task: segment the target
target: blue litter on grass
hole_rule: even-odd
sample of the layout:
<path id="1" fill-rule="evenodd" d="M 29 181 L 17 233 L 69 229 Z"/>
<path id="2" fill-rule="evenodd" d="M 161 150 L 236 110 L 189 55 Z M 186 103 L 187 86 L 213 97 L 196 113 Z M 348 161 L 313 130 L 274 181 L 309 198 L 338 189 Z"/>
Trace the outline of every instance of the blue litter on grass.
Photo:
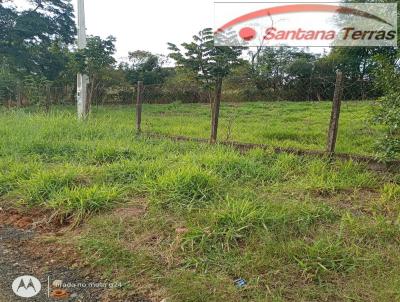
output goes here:
<path id="1" fill-rule="evenodd" d="M 234 282 L 236 286 L 236 287 L 240 288 L 244 288 L 242 287 L 246 286 L 247 283 L 244 279 L 240 278 L 234 281 Z"/>

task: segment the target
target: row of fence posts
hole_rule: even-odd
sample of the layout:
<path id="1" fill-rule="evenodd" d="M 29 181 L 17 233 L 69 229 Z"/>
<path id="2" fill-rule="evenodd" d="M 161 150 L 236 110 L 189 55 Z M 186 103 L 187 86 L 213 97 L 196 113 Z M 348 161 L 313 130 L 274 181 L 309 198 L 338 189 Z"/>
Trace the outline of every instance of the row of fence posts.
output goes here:
<path id="1" fill-rule="evenodd" d="M 343 92 L 343 75 L 341 71 L 337 71 L 336 76 L 336 81 L 334 94 L 332 108 L 331 117 L 329 126 L 327 143 L 327 147 L 326 151 L 328 155 L 333 155 L 335 152 L 336 143 L 337 139 L 342 98 Z M 212 105 L 211 124 L 211 130 L 210 143 L 214 145 L 217 141 L 218 125 L 221 100 L 222 92 L 222 79 L 218 79 L 216 83 L 215 99 Z M 137 88 L 136 115 L 136 130 L 139 135 L 141 133 L 142 109 L 144 90 L 144 86 L 142 81 L 139 81 Z"/>

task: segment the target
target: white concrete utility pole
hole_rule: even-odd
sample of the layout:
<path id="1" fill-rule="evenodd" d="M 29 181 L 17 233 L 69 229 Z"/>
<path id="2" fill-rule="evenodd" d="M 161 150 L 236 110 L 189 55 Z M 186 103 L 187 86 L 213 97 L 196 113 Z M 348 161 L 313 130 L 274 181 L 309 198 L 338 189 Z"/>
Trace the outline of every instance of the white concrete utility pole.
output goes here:
<path id="1" fill-rule="evenodd" d="M 77 74 L 77 106 L 78 118 L 83 120 L 87 118 L 88 113 L 87 94 L 87 84 L 89 83 L 89 79 L 87 75 L 81 74 Z M 78 0 L 78 49 L 82 49 L 86 48 L 87 42 L 86 34 L 85 13 L 84 0 Z"/>

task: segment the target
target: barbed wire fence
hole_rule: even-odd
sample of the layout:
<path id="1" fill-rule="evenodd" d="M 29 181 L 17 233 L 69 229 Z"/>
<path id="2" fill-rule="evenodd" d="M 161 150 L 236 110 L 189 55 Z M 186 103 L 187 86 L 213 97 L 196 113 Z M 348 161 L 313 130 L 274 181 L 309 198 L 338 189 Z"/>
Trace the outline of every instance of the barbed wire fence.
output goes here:
<path id="1" fill-rule="evenodd" d="M 221 88 L 221 94 L 220 101 L 233 107 L 243 103 L 254 102 L 278 102 L 282 101 L 303 102 L 320 102 L 327 101 L 332 102 L 338 78 L 328 77 L 312 77 L 293 80 L 297 85 L 296 87 L 288 78 L 279 83 L 267 82 L 266 86 L 250 78 L 238 77 L 227 78 Z M 207 111 L 210 118 L 208 126 L 211 134 L 213 128 L 214 136 L 209 139 L 215 142 L 217 137 L 219 113 L 218 111 L 215 117 L 214 106 L 217 93 L 214 89 L 190 82 L 178 83 L 168 81 L 163 84 L 142 85 L 140 101 L 142 105 L 175 104 L 178 109 L 178 104 L 197 104 L 208 107 Z M 45 85 L 16 85 L 8 87 L 0 87 L 0 98 L 5 107 L 10 108 L 37 105 L 42 108 L 45 112 L 49 112 L 53 106 L 76 104 L 76 87 L 72 85 L 55 86 L 50 84 Z M 131 104 L 138 99 L 138 87 L 130 85 L 106 88 L 100 85 L 88 88 L 88 96 L 92 107 L 111 104 Z M 380 94 L 379 89 L 374 86 L 370 80 L 361 79 L 353 80 L 343 77 L 341 87 L 340 101 L 345 101 L 341 104 L 346 111 L 348 106 L 353 106 L 346 100 L 358 100 L 366 99 L 375 100 Z M 235 124 L 241 117 L 239 111 L 234 110 L 224 111 L 226 107 L 222 107 L 224 132 L 219 134 L 219 141 L 228 141 L 233 140 L 236 134 Z M 153 131 L 158 120 L 152 120 L 144 119 L 144 131 L 149 132 Z M 181 130 L 186 126 L 182 117 L 182 126 L 173 128 L 170 133 L 179 136 L 188 134 Z M 372 135 L 373 131 L 366 121 L 362 131 L 368 135 Z M 187 107 L 186 116 L 198 114 L 194 105 L 192 113 Z M 306 121 L 312 123 L 313 119 L 311 110 Z M 138 127 L 142 130 L 141 120 Z M 168 110 L 175 110 L 171 106 Z M 355 127 L 360 127 L 359 122 Z M 171 115 L 167 111 L 166 115 Z"/>
<path id="2" fill-rule="evenodd" d="M 235 103 L 263 101 L 290 101 L 294 102 L 315 101 L 325 101 L 332 100 L 332 96 L 334 91 L 336 78 L 331 76 L 329 77 L 310 77 L 293 80 L 296 84 L 296 86 L 291 85 L 291 80 L 282 80 L 281 83 L 266 82 L 267 86 L 262 84 L 258 85 L 257 80 L 242 78 L 230 78 L 224 82 L 222 90 L 223 101 Z M 143 102 L 150 104 L 167 104 L 175 102 L 190 103 L 206 103 L 210 102 L 210 93 L 213 94 L 213 89 L 202 87 L 198 84 L 187 85 L 166 83 L 164 84 L 145 84 L 143 93 L 144 95 Z M 344 78 L 343 93 L 343 100 L 368 100 L 375 99 L 380 96 L 379 89 L 373 85 L 372 80 L 359 79 L 351 80 Z M 134 87 L 134 98 L 136 98 L 136 87 Z"/>
<path id="3" fill-rule="evenodd" d="M 361 79 L 350 81 L 339 71 L 335 77 L 315 77 L 303 79 L 303 84 L 300 88 L 299 96 L 295 96 L 295 90 L 277 88 L 273 89 L 273 85 L 264 90 L 257 87 L 249 80 L 243 79 L 231 80 L 223 85 L 219 101 L 215 89 L 208 90 L 190 86 L 177 89 L 163 84 L 138 86 L 134 90 L 134 98 L 137 104 L 136 112 L 141 121 L 137 126 L 137 131 L 156 135 L 168 132 L 170 136 L 183 137 L 185 133 L 179 133 L 179 129 L 183 129 L 185 121 L 184 116 L 181 120 L 183 124 L 178 127 L 174 126 L 170 129 L 177 129 L 176 134 L 171 131 L 159 132 L 154 130 L 154 125 L 162 116 L 154 119 L 154 123 L 150 120 L 145 119 L 142 126 L 142 107 L 151 104 L 161 104 L 184 103 L 210 105 L 209 119 L 210 142 L 215 143 L 217 136 L 219 113 L 219 107 L 216 113 L 215 101 L 233 105 L 248 102 L 284 101 L 301 102 L 307 101 L 311 102 L 324 102 L 332 104 L 331 117 L 327 118 L 326 126 L 323 130 L 326 135 L 326 144 L 320 147 L 321 152 L 332 155 L 336 150 L 336 143 L 339 130 L 339 122 L 341 110 L 345 113 L 349 112 L 353 103 L 345 102 L 356 100 L 374 100 L 379 97 L 379 91 L 370 80 Z M 234 110 L 229 110 L 229 115 L 223 111 L 224 117 L 224 135 L 220 135 L 219 142 L 227 142 L 232 140 L 235 123 L 241 113 Z M 174 107 L 166 108 L 172 112 L 161 112 L 167 120 L 169 115 L 173 115 Z M 364 128 L 372 134 L 371 126 L 366 120 Z M 307 120 L 312 124 L 313 118 L 311 110 Z M 358 121 L 354 121 L 355 128 L 360 126 Z M 193 115 L 199 113 L 193 110 Z M 194 107 L 187 107 L 187 111 Z M 149 119 L 154 117 L 149 115 Z M 264 142 L 268 144 L 268 139 Z M 191 138 L 197 138 L 190 135 Z M 142 89 L 141 93 L 137 92 Z"/>
<path id="4" fill-rule="evenodd" d="M 72 86 L 52 86 L 48 85 L 26 86 L 20 86 L 0 88 L 0 99 L 5 107 L 9 108 L 22 107 L 33 105 L 37 105 L 44 108 L 48 112 L 53 105 L 62 105 L 73 104 L 75 101 L 76 89 Z"/>
<path id="5" fill-rule="evenodd" d="M 276 84 L 273 80 L 255 79 L 240 77 L 230 77 L 223 82 L 222 95 L 223 102 L 235 103 L 263 101 L 291 101 L 295 102 L 312 101 L 322 101 L 331 100 L 335 85 L 335 78 L 331 76 L 325 77 L 311 77 L 296 79 L 285 79 Z M 0 102 L 7 107 L 17 107 L 38 104 L 43 106 L 62 105 L 72 104 L 76 102 L 76 85 L 57 85 L 45 84 L 31 84 L 27 85 L 19 84 L 0 87 Z M 143 102 L 150 104 L 167 104 L 176 102 L 187 103 L 211 103 L 214 92 L 210 89 L 205 88 L 197 83 L 175 83 L 168 81 L 162 84 L 144 84 L 144 95 Z M 137 90 L 136 85 L 131 85 L 106 87 L 100 84 L 93 87 L 88 86 L 88 97 L 93 106 L 112 104 L 132 104 L 132 99 L 136 99 Z M 350 81 L 346 78 L 343 90 L 343 100 L 360 100 L 373 99 L 379 96 L 379 89 L 373 85 L 371 80 L 359 79 Z"/>

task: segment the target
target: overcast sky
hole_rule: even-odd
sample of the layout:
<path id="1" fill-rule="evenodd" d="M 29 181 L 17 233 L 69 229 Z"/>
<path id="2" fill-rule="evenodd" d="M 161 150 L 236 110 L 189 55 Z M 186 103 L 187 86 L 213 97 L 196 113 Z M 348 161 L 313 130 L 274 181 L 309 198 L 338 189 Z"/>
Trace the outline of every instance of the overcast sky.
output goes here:
<path id="1" fill-rule="evenodd" d="M 117 58 L 126 57 L 128 51 L 139 50 L 147 50 L 156 53 L 167 54 L 167 42 L 172 42 L 178 44 L 190 40 L 193 35 L 203 28 L 208 27 L 213 27 L 214 19 L 214 5 L 213 1 L 207 0 L 156 0 L 150 1 L 114 0 L 85 0 L 86 14 L 87 33 L 93 35 L 99 35 L 104 38 L 109 35 L 114 35 L 117 39 Z M 73 0 L 75 7 L 78 0 Z"/>
<path id="2" fill-rule="evenodd" d="M 145 50 L 160 54 L 168 54 L 167 42 L 171 42 L 176 44 L 180 44 L 191 40 L 192 36 L 202 29 L 208 27 L 214 27 L 214 0 L 149 0 L 145 1 L 123 0 L 85 0 L 86 14 L 87 33 L 91 35 L 98 35 L 104 38 L 111 34 L 117 38 L 117 51 L 116 58 L 121 59 L 127 57 L 128 51 L 141 50 Z M 334 0 L 308 0 L 308 2 L 334 2 Z M 236 2 L 254 2 L 254 0 L 232 0 Z M 321 52 L 323 48 L 313 48 L 312 51 L 317 52 Z M 288 0 L 276 0 L 272 2 L 288 2 Z M 76 8 L 77 0 L 72 0 Z M 229 2 L 229 0 L 221 0 L 224 2 Z"/>
<path id="3" fill-rule="evenodd" d="M 140 50 L 145 50 L 160 54 L 168 54 L 167 42 L 171 42 L 176 44 L 180 44 L 191 40 L 192 36 L 202 29 L 208 27 L 214 27 L 214 0 L 147 0 L 143 1 L 127 0 L 85 0 L 86 12 L 86 25 L 88 35 L 98 35 L 104 38 L 113 34 L 117 39 L 117 51 L 116 58 L 120 60 L 127 57 L 129 51 Z M 23 7 L 27 0 L 13 0 L 18 6 Z M 333 0 L 310 0 L 307 2 L 328 2 Z M 254 0 L 236 0 L 236 2 L 254 2 Z M 76 8 L 78 0 L 71 0 Z M 273 2 L 289 2 L 286 0 L 276 0 Z M 320 52 L 322 49 L 313 49 L 313 51 Z M 230 2 L 227 0 L 221 0 L 225 2 Z"/>

